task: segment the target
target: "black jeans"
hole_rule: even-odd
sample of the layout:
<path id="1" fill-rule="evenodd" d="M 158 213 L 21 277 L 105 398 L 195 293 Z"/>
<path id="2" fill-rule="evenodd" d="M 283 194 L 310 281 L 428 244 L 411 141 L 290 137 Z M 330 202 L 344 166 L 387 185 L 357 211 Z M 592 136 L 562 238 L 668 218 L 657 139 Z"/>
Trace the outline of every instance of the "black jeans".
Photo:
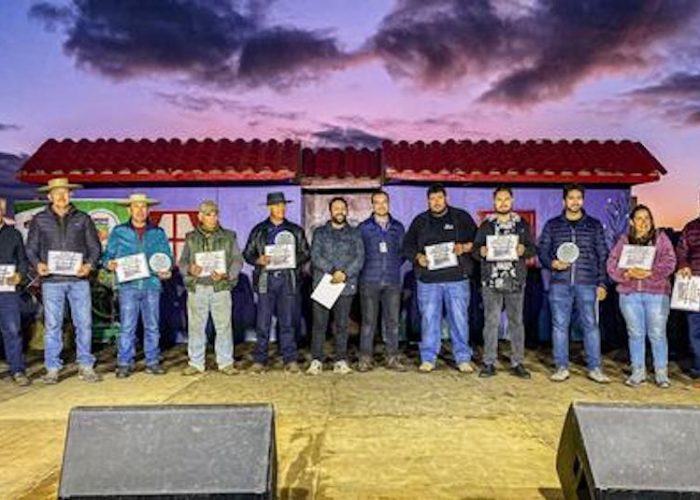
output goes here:
<path id="1" fill-rule="evenodd" d="M 362 321 L 360 345 L 360 356 L 371 358 L 373 354 L 373 348 L 374 338 L 380 306 L 382 311 L 382 320 L 385 333 L 385 341 L 387 356 L 392 357 L 398 354 L 399 321 L 401 290 L 397 285 L 368 285 L 360 286 L 360 292 L 362 315 Z"/>
<path id="2" fill-rule="evenodd" d="M 325 309 L 325 307 L 314 301 L 312 307 L 313 320 L 312 335 L 312 360 L 324 361 L 324 345 L 328 323 L 331 311 L 333 312 L 335 323 L 335 361 L 343 361 L 347 360 L 348 335 L 348 327 L 350 312 L 354 295 L 341 295 L 336 302 L 331 310 Z"/>

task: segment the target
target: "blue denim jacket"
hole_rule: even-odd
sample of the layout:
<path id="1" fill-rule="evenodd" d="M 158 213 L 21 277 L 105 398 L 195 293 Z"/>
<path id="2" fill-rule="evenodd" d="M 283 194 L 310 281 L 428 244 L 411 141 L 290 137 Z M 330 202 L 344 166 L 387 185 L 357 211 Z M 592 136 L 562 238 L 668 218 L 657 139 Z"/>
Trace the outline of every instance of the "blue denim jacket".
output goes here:
<path id="1" fill-rule="evenodd" d="M 106 248 L 101 259 L 102 265 L 106 266 L 109 261 L 134 254 L 145 253 L 147 261 L 154 253 L 163 253 L 169 256 L 172 262 L 173 257 L 167 237 L 163 229 L 148 222 L 142 241 L 130 221 L 115 227 L 110 234 Z M 157 275 L 151 271 L 151 277 L 119 284 L 119 288 L 161 289 L 161 282 Z"/>

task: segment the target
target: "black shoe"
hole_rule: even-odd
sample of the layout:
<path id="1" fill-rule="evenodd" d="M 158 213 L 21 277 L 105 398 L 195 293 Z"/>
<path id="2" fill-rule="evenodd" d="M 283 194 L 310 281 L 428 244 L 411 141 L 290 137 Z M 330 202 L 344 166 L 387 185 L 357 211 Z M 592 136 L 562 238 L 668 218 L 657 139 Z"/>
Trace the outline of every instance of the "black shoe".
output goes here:
<path id="1" fill-rule="evenodd" d="M 162 375 L 166 373 L 166 370 L 159 364 L 153 364 L 155 365 L 146 366 L 145 371 L 146 373 L 154 375 Z"/>
<path id="2" fill-rule="evenodd" d="M 510 369 L 510 374 L 519 378 L 525 379 L 529 379 L 531 378 L 531 374 L 522 364 L 518 364 Z"/>
<path id="3" fill-rule="evenodd" d="M 115 373 L 116 377 L 120 379 L 127 378 L 131 375 L 131 368 L 127 366 L 118 366 Z"/>
<path id="4" fill-rule="evenodd" d="M 479 377 L 482 378 L 486 378 L 495 376 L 497 374 L 496 370 L 495 365 L 491 364 L 485 364 L 479 373 Z"/>

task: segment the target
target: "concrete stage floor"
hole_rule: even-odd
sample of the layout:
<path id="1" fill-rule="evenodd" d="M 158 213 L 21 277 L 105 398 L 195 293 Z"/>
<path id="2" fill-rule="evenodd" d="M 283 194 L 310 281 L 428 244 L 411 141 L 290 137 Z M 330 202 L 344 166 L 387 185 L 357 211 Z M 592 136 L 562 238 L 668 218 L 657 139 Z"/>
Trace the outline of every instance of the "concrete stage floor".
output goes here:
<path id="1" fill-rule="evenodd" d="M 433 374 L 397 373 L 379 369 L 367 374 L 341 376 L 326 372 L 317 377 L 285 374 L 278 368 L 262 375 L 243 374 L 229 378 L 212 371 L 193 378 L 179 375 L 186 362 L 186 350 L 181 345 L 165 353 L 165 366 L 171 370 L 166 376 L 150 376 L 140 372 L 123 381 L 113 376 L 113 353 L 103 350 L 98 370 L 106 376 L 102 383 L 90 385 L 78 380 L 74 366 L 70 364 L 58 386 L 44 386 L 36 379 L 42 372 L 40 359 L 30 363 L 34 384 L 28 388 L 17 388 L 4 376 L 0 382 L 0 498 L 55 498 L 69 408 L 78 405 L 167 404 L 273 402 L 277 412 L 278 485 L 280 498 L 360 498 L 365 499 L 426 498 L 561 498 L 554 460 L 565 412 L 573 400 L 678 403 L 700 403 L 700 390 L 691 388 L 690 380 L 673 367 L 673 387 L 664 391 L 651 384 L 636 390 L 623 386 L 623 365 L 606 358 L 606 369 L 615 382 L 604 387 L 583 379 L 581 367 L 574 367 L 574 377 L 560 385 L 548 382 L 549 357 L 529 350 L 527 365 L 534 373 L 531 381 L 522 381 L 502 372 L 493 379 L 481 379 L 474 375 L 461 375 L 444 362 Z M 249 351 L 249 344 L 236 353 Z"/>

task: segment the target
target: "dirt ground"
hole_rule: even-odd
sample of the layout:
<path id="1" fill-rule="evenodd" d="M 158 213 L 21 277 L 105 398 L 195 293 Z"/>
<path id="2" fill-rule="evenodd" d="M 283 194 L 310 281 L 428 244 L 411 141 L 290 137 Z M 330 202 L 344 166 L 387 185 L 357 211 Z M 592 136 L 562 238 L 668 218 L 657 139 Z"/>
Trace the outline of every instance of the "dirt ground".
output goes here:
<path id="1" fill-rule="evenodd" d="M 700 391 L 673 365 L 673 387 L 664 391 L 650 384 L 635 390 L 622 385 L 624 364 L 606 357 L 606 370 L 615 380 L 605 387 L 585 380 L 581 366 L 574 367 L 572 379 L 562 384 L 548 382 L 550 359 L 546 353 L 528 352 L 527 366 L 534 372 L 531 381 L 517 379 L 502 371 L 491 380 L 460 374 L 444 361 L 434 374 L 419 374 L 414 367 L 407 373 L 390 372 L 380 368 L 365 374 L 336 375 L 328 371 L 317 377 L 286 374 L 276 367 L 261 376 L 247 373 L 228 378 L 212 370 L 198 376 L 184 377 L 179 374 L 186 363 L 186 350 L 181 345 L 165 353 L 166 376 L 150 376 L 141 371 L 122 381 L 113 376 L 113 353 L 108 349 L 100 353 L 99 371 L 106 377 L 102 383 L 89 385 L 77 379 L 75 366 L 69 364 L 57 386 L 44 386 L 37 380 L 42 371 L 40 358 L 31 362 L 32 387 L 18 389 L 5 375 L 0 382 L 0 498 L 56 498 L 68 413 L 73 406 L 84 405 L 227 403 L 272 402 L 276 408 L 279 497 L 284 499 L 505 498 L 561 498 L 555 467 L 556 448 L 566 411 L 572 401 L 617 401 L 700 404 Z M 248 344 L 236 354 L 245 357 L 250 348 Z"/>

